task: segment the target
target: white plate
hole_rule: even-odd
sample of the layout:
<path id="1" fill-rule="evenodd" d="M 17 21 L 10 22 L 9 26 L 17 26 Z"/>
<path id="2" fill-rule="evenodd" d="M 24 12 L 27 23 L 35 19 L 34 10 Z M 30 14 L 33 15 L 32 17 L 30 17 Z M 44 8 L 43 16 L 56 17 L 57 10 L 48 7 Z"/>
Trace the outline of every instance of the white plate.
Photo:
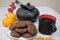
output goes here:
<path id="1" fill-rule="evenodd" d="M 7 33 L 8 31 L 7 35 L 11 38 L 17 40 L 22 40 L 20 39 L 29 40 L 36 38 L 36 35 L 30 38 L 24 38 L 22 37 L 18 38 L 12 37 L 10 34 L 11 32 L 8 28 L 7 31 L 8 29 Z"/>
<path id="2" fill-rule="evenodd" d="M 60 40 L 60 15 L 54 10 L 48 7 L 37 7 L 39 10 L 40 11 L 40 15 L 45 14 L 47 14 L 55 16 L 57 19 L 56 24 L 57 30 L 54 34 L 50 35 L 47 35 L 47 36 L 51 36 L 55 38 L 56 40 Z M 0 7 L 0 40 L 14 40 L 14 39 L 8 36 L 8 28 L 5 28 L 2 24 L 2 18 L 4 18 L 6 13 L 7 13 L 7 8 L 9 7 Z M 37 37 L 46 36 L 38 32 Z M 38 25 L 39 27 L 38 22 L 38 21 L 34 23 L 36 25 L 37 31 L 38 29 Z M 21 38 L 20 40 L 26 40 L 22 38 Z M 16 13 L 16 10 L 13 12 Z"/>

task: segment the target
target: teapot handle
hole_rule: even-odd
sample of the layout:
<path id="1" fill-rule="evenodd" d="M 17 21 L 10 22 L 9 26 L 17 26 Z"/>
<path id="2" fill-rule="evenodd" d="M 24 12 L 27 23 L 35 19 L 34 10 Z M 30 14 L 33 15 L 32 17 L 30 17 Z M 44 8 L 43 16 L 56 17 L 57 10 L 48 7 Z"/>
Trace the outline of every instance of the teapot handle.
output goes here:
<path id="1" fill-rule="evenodd" d="M 51 32 L 55 32 L 57 29 L 55 25 L 51 24 Z"/>
<path id="2" fill-rule="evenodd" d="M 27 7 L 17 0 L 15 0 L 16 5 L 17 4 L 23 8 L 29 10 L 30 12 L 34 12 L 32 10 Z M 30 5 L 30 3 L 27 4 Z"/>

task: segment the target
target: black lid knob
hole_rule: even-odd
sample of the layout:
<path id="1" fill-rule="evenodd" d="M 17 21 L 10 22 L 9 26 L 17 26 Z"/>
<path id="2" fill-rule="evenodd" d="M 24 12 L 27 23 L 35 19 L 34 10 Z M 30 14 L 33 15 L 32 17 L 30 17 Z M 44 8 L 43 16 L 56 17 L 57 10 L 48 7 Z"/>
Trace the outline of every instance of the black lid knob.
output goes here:
<path id="1" fill-rule="evenodd" d="M 27 6 L 30 6 L 30 3 L 27 3 Z"/>

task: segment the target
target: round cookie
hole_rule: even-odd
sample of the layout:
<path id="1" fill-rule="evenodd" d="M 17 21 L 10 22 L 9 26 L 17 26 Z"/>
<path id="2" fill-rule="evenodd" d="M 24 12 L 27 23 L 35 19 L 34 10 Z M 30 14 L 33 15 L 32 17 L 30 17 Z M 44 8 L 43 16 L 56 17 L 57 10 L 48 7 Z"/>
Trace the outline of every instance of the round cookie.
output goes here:
<path id="1" fill-rule="evenodd" d="M 21 27 L 19 28 L 23 27 L 21 28 L 27 27 L 26 23 L 22 22 L 24 21 L 20 21 L 15 23 L 14 22 L 14 27 Z"/>
<path id="2" fill-rule="evenodd" d="M 24 23 L 26 23 L 28 25 L 34 24 L 30 21 L 24 21 Z"/>
<path id="3" fill-rule="evenodd" d="M 21 34 L 23 34 L 27 32 L 28 31 L 27 28 L 23 28 L 23 29 L 16 28 L 15 31 Z"/>
<path id="4" fill-rule="evenodd" d="M 32 35 L 36 35 L 37 33 L 37 31 L 35 25 L 29 25 L 28 28 L 28 32 L 32 34 Z"/>
<path id="5" fill-rule="evenodd" d="M 8 27 L 10 28 L 9 29 L 12 31 L 16 28 L 12 25 Z"/>
<path id="6" fill-rule="evenodd" d="M 12 36 L 16 38 L 20 38 L 22 36 L 20 34 L 14 31 L 13 31 L 9 34 Z"/>
<path id="7" fill-rule="evenodd" d="M 33 36 L 29 33 L 25 33 L 24 35 L 23 33 L 23 37 L 26 38 L 31 38 Z"/>

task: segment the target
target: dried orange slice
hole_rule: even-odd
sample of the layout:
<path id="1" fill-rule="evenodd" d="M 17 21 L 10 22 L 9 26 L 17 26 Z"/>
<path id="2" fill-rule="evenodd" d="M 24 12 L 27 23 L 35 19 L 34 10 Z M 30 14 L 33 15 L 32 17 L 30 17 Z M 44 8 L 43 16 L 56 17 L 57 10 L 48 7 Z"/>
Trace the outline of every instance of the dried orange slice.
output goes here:
<path id="1" fill-rule="evenodd" d="M 42 37 L 38 37 L 34 40 L 44 40 L 46 39 Z"/>

